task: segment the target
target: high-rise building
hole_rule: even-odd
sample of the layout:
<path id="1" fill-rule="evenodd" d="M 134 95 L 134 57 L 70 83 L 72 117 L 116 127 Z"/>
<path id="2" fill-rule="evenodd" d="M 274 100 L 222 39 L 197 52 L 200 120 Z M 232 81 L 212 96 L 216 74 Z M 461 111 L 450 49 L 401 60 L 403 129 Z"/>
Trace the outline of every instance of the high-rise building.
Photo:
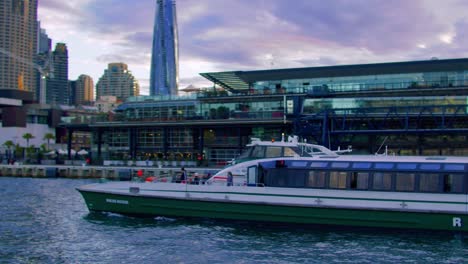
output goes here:
<path id="1" fill-rule="evenodd" d="M 55 49 L 52 53 L 52 61 L 54 70 L 54 74 L 48 78 L 46 92 L 46 102 L 49 104 L 57 104 L 66 105 L 70 104 L 70 95 L 71 97 L 70 89 L 68 83 L 68 52 L 66 44 L 62 43 L 57 43 Z"/>
<path id="2" fill-rule="evenodd" d="M 118 100 L 125 101 L 128 97 L 133 96 L 139 96 L 139 86 L 138 82 L 128 69 L 127 64 L 121 63 L 109 63 L 108 66 L 103 75 L 99 80 L 96 85 L 96 98 L 98 99 L 102 96 L 112 95 L 117 97 Z"/>
<path id="3" fill-rule="evenodd" d="M 76 100 L 77 81 L 78 80 L 70 80 L 68 83 L 69 88 L 68 88 L 70 92 L 70 96 L 69 101 L 70 99 L 70 105 L 77 105 Z"/>
<path id="4" fill-rule="evenodd" d="M 50 52 L 51 50 L 51 45 L 52 41 L 48 36 L 45 29 L 41 28 L 40 23 L 41 22 L 38 22 L 37 31 L 37 52 L 38 54 Z"/>
<path id="5" fill-rule="evenodd" d="M 154 25 L 152 51 L 150 83 L 150 95 L 177 95 L 178 89 L 178 35 L 176 11 L 175 1 L 171 0 L 157 0 L 157 4 L 156 9 Z"/>
<path id="6" fill-rule="evenodd" d="M 45 29 L 41 29 L 40 22 L 38 22 L 37 31 L 37 53 L 35 57 L 35 64 L 41 68 L 42 68 L 42 75 L 39 71 L 36 75 L 36 87 L 34 97 L 36 101 L 42 104 L 46 104 L 46 91 L 47 81 L 42 79 L 46 75 L 53 74 L 52 56 L 51 49 L 52 41 L 46 33 Z"/>
<path id="7" fill-rule="evenodd" d="M 76 85 L 74 93 L 74 101 L 73 103 L 77 105 L 84 104 L 88 104 L 94 100 L 94 84 L 93 80 L 90 76 L 82 74 L 83 75 L 80 75 L 76 81 Z"/>
<path id="8" fill-rule="evenodd" d="M 35 80 L 36 71 L 33 66 L 34 57 L 36 53 L 37 45 L 37 0 L 31 0 L 27 1 L 21 0 L 0 0 L 0 89 L 14 89 L 35 92 L 36 88 L 36 78 Z"/>

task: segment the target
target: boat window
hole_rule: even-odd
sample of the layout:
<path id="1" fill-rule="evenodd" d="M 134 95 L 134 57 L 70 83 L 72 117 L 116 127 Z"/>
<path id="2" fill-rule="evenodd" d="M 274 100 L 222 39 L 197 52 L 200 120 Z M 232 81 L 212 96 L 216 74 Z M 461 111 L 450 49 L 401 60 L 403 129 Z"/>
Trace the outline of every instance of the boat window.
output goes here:
<path id="1" fill-rule="evenodd" d="M 417 165 L 416 163 L 401 163 L 397 164 L 397 166 L 398 169 L 408 170 L 412 170 L 416 169 Z"/>
<path id="2" fill-rule="evenodd" d="M 322 168 L 324 168 L 328 166 L 328 162 L 312 162 L 311 165 L 311 167 Z"/>
<path id="3" fill-rule="evenodd" d="M 394 166 L 394 164 L 392 163 L 375 163 L 375 168 L 378 169 L 392 169 Z"/>
<path id="4" fill-rule="evenodd" d="M 459 171 L 463 171 L 464 169 L 464 165 L 462 164 L 445 164 L 444 168 L 446 169 L 444 170 Z"/>
<path id="5" fill-rule="evenodd" d="M 373 175 L 373 182 L 372 180 L 373 186 L 373 190 L 391 190 L 392 173 L 376 172 Z"/>
<path id="6" fill-rule="evenodd" d="M 439 192 L 439 178 L 440 180 L 439 174 L 433 173 L 422 173 L 420 174 L 419 183 L 419 191 L 424 192 Z"/>
<path id="7" fill-rule="evenodd" d="M 282 148 L 278 146 L 269 146 L 267 147 L 266 148 L 266 154 L 265 156 L 266 158 L 281 157 L 281 154 Z"/>
<path id="8" fill-rule="evenodd" d="M 349 163 L 347 162 L 333 162 L 331 166 L 333 168 L 347 168 L 349 167 Z"/>
<path id="9" fill-rule="evenodd" d="M 396 172 L 395 182 L 396 180 L 395 186 L 395 190 L 398 191 L 414 191 L 415 187 L 415 174 L 413 173 L 404 173 L 398 172 L 397 174 Z"/>
<path id="10" fill-rule="evenodd" d="M 308 162 L 304 161 L 292 161 L 290 167 L 296 167 L 303 168 L 307 167 Z"/>
<path id="11" fill-rule="evenodd" d="M 444 174 L 443 180 L 444 182 L 444 192 L 449 193 L 459 193 L 463 192 L 463 174 Z"/>
<path id="12" fill-rule="evenodd" d="M 346 187 L 347 172 L 343 171 L 334 171 L 330 172 L 329 182 L 329 186 L 330 188 L 339 189 L 345 189 Z"/>
<path id="13" fill-rule="evenodd" d="M 421 164 L 420 167 L 421 170 L 440 170 L 441 166 L 441 164 Z"/>
<path id="14" fill-rule="evenodd" d="M 353 162 L 352 168 L 359 169 L 369 169 L 371 167 L 372 163 L 362 162 L 355 162 L 354 164 Z"/>
<path id="15" fill-rule="evenodd" d="M 368 189 L 369 172 L 353 172 L 351 173 L 350 188 L 353 189 L 364 190 Z"/>
<path id="16" fill-rule="evenodd" d="M 293 173 L 288 174 L 287 182 L 287 186 L 290 187 L 304 187 L 305 183 L 305 174 L 304 172 L 300 173 L 293 172 Z"/>
<path id="17" fill-rule="evenodd" d="M 272 185 L 276 187 L 287 187 L 287 176 L 286 174 L 278 173 L 280 174 L 276 174 L 273 180 L 273 184 Z"/>
<path id="18" fill-rule="evenodd" d="M 309 171 L 308 180 L 307 186 L 309 187 L 324 188 L 325 186 L 326 172 L 324 171 Z"/>
<path id="19" fill-rule="evenodd" d="M 264 158 L 265 156 L 265 147 L 263 146 L 255 146 L 252 152 L 252 153 L 251 157 L 254 158 Z"/>
<path id="20" fill-rule="evenodd" d="M 286 157 L 292 157 L 299 156 L 292 148 L 288 147 L 284 147 L 284 154 L 282 154 Z"/>
<path id="21" fill-rule="evenodd" d="M 252 151 L 253 147 L 248 147 L 243 151 L 242 152 L 237 159 L 246 159 L 250 157 L 250 153 L 252 153 Z"/>
<path id="22" fill-rule="evenodd" d="M 247 184 L 253 186 L 251 185 L 256 185 L 257 181 L 257 166 L 250 166 L 252 167 L 248 167 L 247 176 Z"/>

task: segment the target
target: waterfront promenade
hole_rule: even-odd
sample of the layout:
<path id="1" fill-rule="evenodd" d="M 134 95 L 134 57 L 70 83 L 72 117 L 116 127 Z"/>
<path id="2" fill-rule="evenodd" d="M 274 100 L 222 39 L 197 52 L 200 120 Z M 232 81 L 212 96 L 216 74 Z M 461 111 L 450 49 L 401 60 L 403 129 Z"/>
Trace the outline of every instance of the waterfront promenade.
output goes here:
<path id="1" fill-rule="evenodd" d="M 151 177 L 156 181 L 173 181 L 179 176 L 181 169 L 180 167 L 176 167 L 126 166 L 95 166 L 83 165 L 79 166 L 69 165 L 30 165 L 16 164 L 14 165 L 0 165 L 0 176 L 9 177 L 23 177 L 46 178 L 53 178 L 57 177 L 64 178 L 90 178 L 116 180 L 130 180 L 137 177 L 144 179 Z M 189 173 L 189 177 L 197 174 L 200 179 L 206 178 L 218 171 L 219 171 L 219 168 L 212 168 L 193 167 L 185 169 Z"/>

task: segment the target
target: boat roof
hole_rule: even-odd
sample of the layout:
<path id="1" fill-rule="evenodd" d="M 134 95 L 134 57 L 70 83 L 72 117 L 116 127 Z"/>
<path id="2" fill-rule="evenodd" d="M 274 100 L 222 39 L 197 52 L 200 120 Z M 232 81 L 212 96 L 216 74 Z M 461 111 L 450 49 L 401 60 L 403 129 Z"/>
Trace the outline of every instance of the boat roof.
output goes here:
<path id="1" fill-rule="evenodd" d="M 340 155 L 336 156 L 318 156 L 311 159 L 318 160 L 329 161 L 352 162 L 390 162 L 407 163 L 411 162 L 426 163 L 468 163 L 468 157 L 462 156 L 404 156 L 382 155 Z"/>

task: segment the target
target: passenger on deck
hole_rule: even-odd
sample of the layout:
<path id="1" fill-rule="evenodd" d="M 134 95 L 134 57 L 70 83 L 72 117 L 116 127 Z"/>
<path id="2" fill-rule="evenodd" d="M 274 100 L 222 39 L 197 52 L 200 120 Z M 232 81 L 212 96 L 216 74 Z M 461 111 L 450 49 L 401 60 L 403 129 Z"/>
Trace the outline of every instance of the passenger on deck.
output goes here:
<path id="1" fill-rule="evenodd" d="M 233 176 L 231 172 L 228 172 L 227 179 L 227 186 L 233 186 Z"/>
<path id="2" fill-rule="evenodd" d="M 181 183 L 185 183 L 187 179 L 186 174 L 185 168 L 183 166 L 181 169 L 180 181 Z"/>
<path id="3" fill-rule="evenodd" d="M 199 177 L 198 173 L 194 173 L 194 176 L 192 184 L 199 185 L 200 178 Z"/>

